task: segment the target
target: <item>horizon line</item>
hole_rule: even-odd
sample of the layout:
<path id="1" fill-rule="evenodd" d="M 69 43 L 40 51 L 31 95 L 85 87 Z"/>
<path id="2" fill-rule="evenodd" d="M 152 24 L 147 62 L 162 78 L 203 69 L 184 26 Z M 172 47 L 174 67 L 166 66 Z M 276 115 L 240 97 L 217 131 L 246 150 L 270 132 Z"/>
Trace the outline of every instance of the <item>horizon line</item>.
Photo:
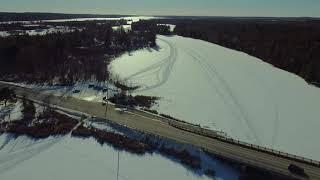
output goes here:
<path id="1" fill-rule="evenodd" d="M 172 15 L 168 14 L 170 15 L 145 14 L 141 13 L 142 14 L 125 14 L 127 13 L 122 14 L 114 13 L 110 14 L 98 13 L 74 13 L 58 12 L 38 11 L 0 11 L 0 13 L 11 13 L 22 14 L 33 13 L 46 14 L 44 13 L 51 14 L 55 14 L 74 15 L 90 15 L 109 16 L 107 15 L 114 16 L 145 16 L 164 17 L 202 17 L 221 18 L 311 18 L 309 19 L 316 18 L 320 18 L 320 16 L 255 16 L 245 15 L 247 16 L 239 15 L 240 16 L 232 15 Z"/>

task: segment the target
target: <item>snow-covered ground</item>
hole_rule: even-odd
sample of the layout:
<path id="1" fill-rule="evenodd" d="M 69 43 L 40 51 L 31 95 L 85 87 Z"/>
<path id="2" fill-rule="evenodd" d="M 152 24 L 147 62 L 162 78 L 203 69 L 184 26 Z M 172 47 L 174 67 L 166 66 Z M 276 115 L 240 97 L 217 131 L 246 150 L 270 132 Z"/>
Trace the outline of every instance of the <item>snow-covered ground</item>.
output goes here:
<path id="1" fill-rule="evenodd" d="M 132 22 L 136 22 L 140 20 L 145 20 L 156 19 L 160 17 L 146 16 L 125 16 L 127 17 L 115 18 L 85 18 L 65 19 L 50 20 L 34 21 L 18 21 L 0 22 L 0 24 L 21 23 L 23 23 L 25 27 L 38 26 L 40 25 L 34 23 L 49 22 L 60 22 L 81 21 L 85 21 L 104 20 L 110 20 L 108 21 L 117 20 L 126 20 L 128 21 L 128 25 L 122 25 L 122 26 L 126 31 L 131 30 L 131 24 Z M 60 32 L 61 33 L 71 32 L 75 30 L 68 27 L 60 26 L 56 26 L 58 27 L 53 27 L 46 29 L 29 30 L 25 31 L 20 31 L 22 32 L 17 34 L 21 34 L 36 35 L 43 35 L 47 34 Z M 0 37 L 5 37 L 10 36 L 10 33 L 6 31 L 0 31 Z M 116 30 L 120 29 L 121 26 L 114 26 L 113 29 Z"/>
<path id="2" fill-rule="evenodd" d="M 134 93 L 161 97 L 158 105 L 152 108 L 168 115 L 209 128 L 223 131 L 235 139 L 318 160 L 320 160 L 320 145 L 318 141 L 320 123 L 319 119 L 320 115 L 320 89 L 309 85 L 301 78 L 295 75 L 276 68 L 258 59 L 241 52 L 234 51 L 208 42 L 177 36 L 168 37 L 164 36 L 158 36 L 157 41 L 160 49 L 156 50 L 146 49 L 134 52 L 130 55 L 126 54 L 112 62 L 110 70 L 131 84 L 142 86 Z"/>
<path id="3" fill-rule="evenodd" d="M 120 26 L 113 26 L 112 29 L 115 30 L 121 30 L 119 29 L 123 28 L 123 30 L 127 32 L 131 30 L 131 25 L 122 25 Z"/>
<path id="4" fill-rule="evenodd" d="M 42 36 L 47 34 L 58 33 L 64 33 L 71 32 L 75 31 L 75 28 L 71 28 L 66 26 L 57 26 L 55 27 L 51 27 L 47 29 L 43 29 L 27 30 L 21 30 L 13 32 L 15 34 L 22 35 L 27 34 L 31 36 L 39 35 Z M 0 37 L 5 37 L 10 36 L 10 32 L 6 31 L 0 31 Z M 81 31 L 83 29 L 77 29 Z"/>
<path id="5" fill-rule="evenodd" d="M 47 29 L 43 29 L 29 30 L 23 32 L 31 36 L 38 35 L 44 35 L 49 34 L 56 33 L 60 32 L 61 33 L 73 32 L 75 29 L 63 26 L 55 26 L 57 27 L 52 27 Z"/>

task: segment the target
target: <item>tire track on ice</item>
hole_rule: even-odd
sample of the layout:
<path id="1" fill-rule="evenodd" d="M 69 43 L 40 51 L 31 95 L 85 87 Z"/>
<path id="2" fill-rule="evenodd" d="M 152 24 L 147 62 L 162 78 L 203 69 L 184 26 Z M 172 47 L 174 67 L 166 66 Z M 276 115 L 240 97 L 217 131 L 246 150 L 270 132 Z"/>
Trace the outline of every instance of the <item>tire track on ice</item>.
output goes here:
<path id="1" fill-rule="evenodd" d="M 261 141 L 260 141 L 259 137 L 252 126 L 250 122 L 248 113 L 244 110 L 242 106 L 236 97 L 233 93 L 228 84 L 221 76 L 218 72 L 216 68 L 211 65 L 206 59 L 198 53 L 191 49 L 187 48 L 185 49 L 187 49 L 186 53 L 190 55 L 198 63 L 203 71 L 205 71 L 210 81 L 214 84 L 216 84 L 214 87 L 219 95 L 227 106 L 231 107 L 232 114 L 236 117 L 235 118 L 244 120 L 246 125 L 251 132 L 256 142 L 260 144 Z M 224 91 L 219 90 L 221 87 Z M 227 95 L 226 95 L 222 92 L 226 92 Z M 217 82 L 215 80 L 216 78 Z"/>
<path id="2" fill-rule="evenodd" d="M 279 114 L 279 106 L 274 95 L 272 94 L 270 88 L 262 81 L 254 76 L 253 76 L 258 82 L 262 82 L 261 83 L 260 85 L 264 87 L 263 89 L 267 89 L 268 90 L 264 92 L 268 93 L 269 91 L 269 96 L 267 97 L 272 97 L 273 106 L 274 112 L 274 118 L 273 133 L 271 137 L 271 145 L 270 143 L 272 150 L 274 147 L 275 146 L 279 131 L 279 125 L 280 121 Z"/>
<path id="3" fill-rule="evenodd" d="M 157 82 L 153 85 L 142 88 L 140 88 L 134 91 L 135 92 L 141 92 L 156 88 L 166 83 L 169 78 L 172 71 L 172 69 L 177 59 L 177 49 L 168 41 L 161 38 L 157 39 L 165 43 L 169 46 L 170 50 L 170 52 L 169 56 L 160 61 L 145 68 L 135 73 L 124 79 L 125 81 L 135 79 L 145 75 L 148 73 L 152 72 L 152 74 L 156 73 Z"/>

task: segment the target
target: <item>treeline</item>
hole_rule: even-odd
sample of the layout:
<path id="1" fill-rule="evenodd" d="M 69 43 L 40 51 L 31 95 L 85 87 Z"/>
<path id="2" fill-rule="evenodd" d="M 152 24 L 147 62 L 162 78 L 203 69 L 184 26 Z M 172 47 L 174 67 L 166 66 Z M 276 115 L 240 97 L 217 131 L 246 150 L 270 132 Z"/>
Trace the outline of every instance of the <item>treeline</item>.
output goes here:
<path id="1" fill-rule="evenodd" d="M 21 23 L 11 23 L 9 24 L 1 24 L 0 27 L 0 31 L 8 31 L 23 30 L 32 30 L 36 28 L 47 29 L 48 27 L 44 25 L 40 25 L 28 26 L 24 25 Z"/>
<path id="2" fill-rule="evenodd" d="M 147 31 L 151 32 L 155 34 L 167 35 L 171 35 L 173 33 L 170 30 L 170 26 L 166 25 L 161 25 L 157 24 L 157 21 L 149 20 L 139 20 L 141 21 L 132 24 L 132 30 L 135 31 Z"/>
<path id="3" fill-rule="evenodd" d="M 127 25 L 128 21 L 123 19 L 119 19 L 121 20 L 114 20 L 110 21 L 106 20 L 81 21 L 77 21 L 55 22 L 35 22 L 23 23 L 19 22 L 11 23 L 7 23 L 1 24 L 0 29 L 0 31 L 5 31 L 7 35 L 8 34 L 13 35 L 19 35 L 27 33 L 28 30 L 31 35 L 33 30 L 33 32 L 37 32 L 39 33 L 56 27 L 59 31 L 63 31 L 64 29 L 68 31 L 71 31 L 75 29 L 81 30 L 89 26 L 95 26 L 96 24 L 103 25 L 116 26 Z"/>
<path id="4" fill-rule="evenodd" d="M 320 82 L 320 22 L 320 18 L 276 18 L 268 17 L 264 18 L 234 17 L 178 17 L 176 18 L 151 20 L 155 23 L 162 24 L 175 24 L 176 26 L 174 33 L 181 36 L 204 40 L 210 42 L 229 48 L 244 52 L 248 54 L 259 58 L 279 68 L 296 74 L 308 81 L 319 86 Z"/>
<path id="5" fill-rule="evenodd" d="M 127 51 L 130 51 L 145 47 L 150 47 L 155 45 L 155 34 L 145 31 L 131 31 L 127 32 L 122 29 L 118 31 L 113 31 L 111 26 L 108 24 L 89 23 L 80 30 L 68 33 L 59 33 L 49 34 L 42 36 L 31 36 L 25 35 L 15 36 L 11 36 L 4 38 L 0 38 L 0 79 L 10 81 L 21 81 L 41 83 L 45 82 L 50 83 L 72 84 L 80 80 L 84 80 L 94 78 L 99 81 L 103 81 L 108 77 L 107 66 L 111 59 Z"/>
<path id="6" fill-rule="evenodd" d="M 104 20 L 81 21 L 76 21 L 56 22 L 37 22 L 23 23 L 19 22 L 9 23 L 4 23 L 0 25 L 0 31 L 17 31 L 15 30 L 23 31 L 28 30 L 43 29 L 47 29 L 51 27 L 55 27 L 60 26 L 58 27 L 65 26 L 63 27 L 81 28 L 89 26 L 90 26 L 90 24 L 96 25 L 94 24 L 107 24 L 111 26 L 127 25 L 127 20 L 121 19 L 119 20 L 114 20 L 110 21 Z"/>
<path id="7" fill-rule="evenodd" d="M 52 13 L 35 13 L 37 12 L 31 13 L 18 13 L 4 12 L 0 12 L 0 22 L 7 21 L 32 21 L 45 20 L 64 19 L 84 18 L 119 18 L 123 16 L 123 15 L 106 15 L 82 14 L 72 14 Z"/>
<path id="8" fill-rule="evenodd" d="M 279 68 L 296 74 L 310 82 L 320 82 L 320 25 L 320 20 L 310 19 L 271 19 L 257 19 L 231 19 L 205 20 L 185 21 L 187 20 L 176 21 L 175 33 L 182 36 L 200 39 L 218 44 L 226 47 L 244 52 L 261 59 Z"/>
<path id="9" fill-rule="evenodd" d="M 106 25 L 107 24 L 111 26 L 115 26 L 124 25 L 128 24 L 128 21 L 124 19 L 119 19 L 121 20 L 99 20 L 81 21 L 70 21 L 52 22 L 38 22 L 38 24 L 48 26 L 54 26 L 52 27 L 60 26 L 77 27 L 77 28 L 86 27 L 90 25 L 94 25 L 99 24 L 99 25 L 104 24 Z"/>

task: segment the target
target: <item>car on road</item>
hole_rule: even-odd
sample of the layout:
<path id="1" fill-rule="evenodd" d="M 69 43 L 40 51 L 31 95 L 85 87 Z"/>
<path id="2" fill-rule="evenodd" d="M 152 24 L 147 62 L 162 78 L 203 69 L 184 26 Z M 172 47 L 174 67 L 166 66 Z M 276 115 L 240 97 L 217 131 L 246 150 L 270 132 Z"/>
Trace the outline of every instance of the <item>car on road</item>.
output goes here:
<path id="1" fill-rule="evenodd" d="M 115 110 L 121 114 L 129 109 L 125 108 L 115 108 Z"/>
<path id="2" fill-rule="evenodd" d="M 306 177 L 307 176 L 303 168 L 300 167 L 294 164 L 290 164 L 288 167 L 288 169 L 291 173 L 302 176 Z"/>

